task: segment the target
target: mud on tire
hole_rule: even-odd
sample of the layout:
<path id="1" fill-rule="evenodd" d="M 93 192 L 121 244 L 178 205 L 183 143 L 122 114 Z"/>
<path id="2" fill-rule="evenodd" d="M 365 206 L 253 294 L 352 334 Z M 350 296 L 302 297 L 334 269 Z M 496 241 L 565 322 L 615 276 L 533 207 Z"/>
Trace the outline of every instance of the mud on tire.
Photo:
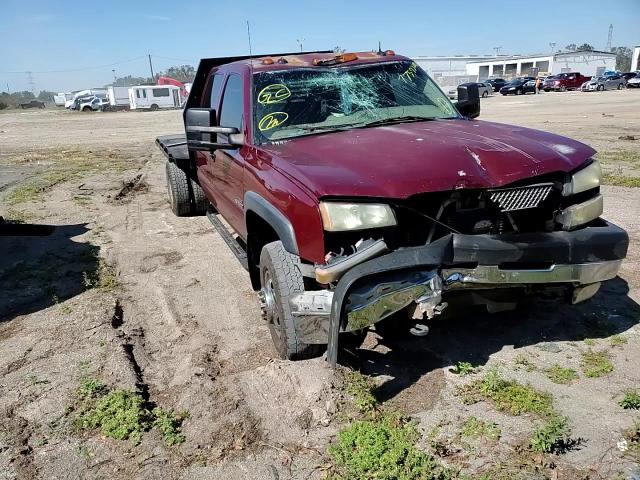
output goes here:
<path id="1" fill-rule="evenodd" d="M 191 205 L 189 191 L 190 190 L 189 179 L 186 173 L 172 162 L 166 162 L 166 172 L 168 197 L 173 213 L 177 216 L 188 216 L 191 212 Z"/>
<path id="2" fill-rule="evenodd" d="M 289 301 L 291 297 L 304 291 L 303 277 L 300 270 L 298 257 L 286 251 L 279 240 L 265 245 L 262 249 L 260 257 L 260 279 L 262 288 L 260 292 L 264 319 L 268 322 L 269 329 L 276 349 L 280 358 L 294 360 L 310 358 L 320 355 L 324 349 L 324 345 L 307 344 L 300 341 L 297 337 Z"/>

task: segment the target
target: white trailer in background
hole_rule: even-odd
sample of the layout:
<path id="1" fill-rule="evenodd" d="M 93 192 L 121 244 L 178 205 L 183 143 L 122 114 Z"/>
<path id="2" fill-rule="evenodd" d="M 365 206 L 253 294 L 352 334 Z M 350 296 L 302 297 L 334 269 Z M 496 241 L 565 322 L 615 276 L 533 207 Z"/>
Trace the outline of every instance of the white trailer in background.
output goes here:
<path id="1" fill-rule="evenodd" d="M 69 101 L 73 100 L 74 94 L 73 92 L 59 92 L 58 94 L 53 96 L 54 101 L 55 105 L 61 107 L 65 107 L 67 101 Z"/>
<path id="2" fill-rule="evenodd" d="M 134 86 L 129 88 L 129 101 L 131 110 L 142 109 L 148 109 L 153 111 L 158 109 L 177 108 L 181 107 L 180 92 L 180 88 L 172 85 L 162 85 L 160 86 L 152 85 L 146 86 Z"/>
<path id="3" fill-rule="evenodd" d="M 127 109 L 130 108 L 129 95 L 129 87 L 121 87 L 111 86 L 107 88 L 107 97 L 108 109 L 111 110 Z"/>

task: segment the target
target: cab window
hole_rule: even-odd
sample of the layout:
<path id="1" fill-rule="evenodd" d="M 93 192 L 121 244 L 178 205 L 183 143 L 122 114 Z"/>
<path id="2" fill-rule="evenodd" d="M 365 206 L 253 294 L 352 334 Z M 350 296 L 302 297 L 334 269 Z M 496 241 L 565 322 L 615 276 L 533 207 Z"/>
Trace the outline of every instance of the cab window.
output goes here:
<path id="1" fill-rule="evenodd" d="M 210 108 L 217 109 L 219 104 L 220 95 L 223 85 L 224 75 L 220 73 L 214 75 L 212 82 L 210 97 Z"/>
<path id="2" fill-rule="evenodd" d="M 239 75 L 231 74 L 228 78 L 224 92 L 219 120 L 219 124 L 224 127 L 234 127 L 242 132 L 243 116 L 243 100 L 242 79 Z"/>

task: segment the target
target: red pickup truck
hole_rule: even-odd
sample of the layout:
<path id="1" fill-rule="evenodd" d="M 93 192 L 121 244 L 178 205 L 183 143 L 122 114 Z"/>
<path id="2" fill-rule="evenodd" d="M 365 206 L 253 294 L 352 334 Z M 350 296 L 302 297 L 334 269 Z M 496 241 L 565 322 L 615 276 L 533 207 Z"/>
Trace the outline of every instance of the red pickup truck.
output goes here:
<path id="1" fill-rule="evenodd" d="M 596 294 L 601 282 L 615 277 L 628 248 L 627 232 L 599 217 L 604 208 L 600 187 L 600 167 L 590 146 L 554 134 L 520 127 L 476 120 L 481 108 L 476 84 L 460 85 L 455 105 L 414 61 L 390 51 L 336 54 L 325 52 L 205 59 L 201 61 L 184 112 L 185 133 L 156 139 L 166 156 L 168 195 L 173 212 L 182 216 L 206 214 L 247 270 L 280 357 L 294 359 L 320 354 L 328 346 L 328 359 L 335 366 L 339 345 L 358 345 L 372 324 L 380 335 L 404 332 L 422 335 L 428 331 L 428 323 L 449 305 L 480 305 L 492 312 L 513 308 L 525 295 L 554 294 L 575 304 Z"/>
<path id="2" fill-rule="evenodd" d="M 578 72 L 571 72 L 567 73 L 563 73 L 546 78 L 543 84 L 543 89 L 545 92 L 552 91 L 563 91 L 580 89 L 583 83 L 589 81 L 591 77 L 582 75 Z"/>

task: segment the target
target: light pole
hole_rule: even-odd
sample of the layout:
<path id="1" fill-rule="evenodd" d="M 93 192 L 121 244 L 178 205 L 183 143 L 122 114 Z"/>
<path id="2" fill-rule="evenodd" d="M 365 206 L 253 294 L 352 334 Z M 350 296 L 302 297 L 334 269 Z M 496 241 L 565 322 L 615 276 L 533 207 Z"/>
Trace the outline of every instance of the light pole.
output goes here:
<path id="1" fill-rule="evenodd" d="M 114 86 L 116 86 L 117 80 L 116 73 L 115 69 L 112 69 L 112 71 L 114 79 Z"/>
<path id="2" fill-rule="evenodd" d="M 305 39 L 306 38 L 301 38 L 303 39 L 298 39 L 296 40 L 300 48 L 301 53 L 303 50 L 303 46 Z"/>

